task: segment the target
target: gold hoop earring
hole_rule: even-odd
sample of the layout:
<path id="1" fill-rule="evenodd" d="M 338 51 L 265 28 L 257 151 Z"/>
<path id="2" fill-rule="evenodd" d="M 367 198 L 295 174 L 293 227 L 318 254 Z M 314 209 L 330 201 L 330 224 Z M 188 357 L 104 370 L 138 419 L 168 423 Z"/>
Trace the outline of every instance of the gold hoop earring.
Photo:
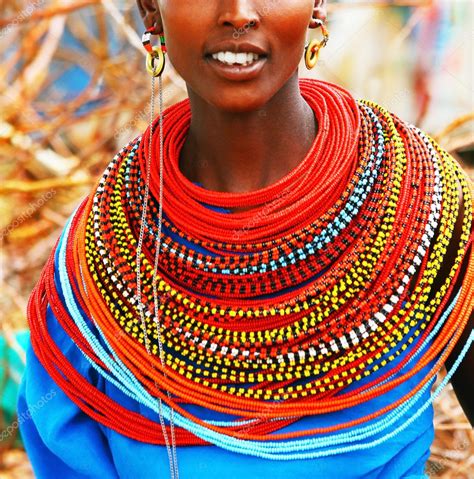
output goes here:
<path id="1" fill-rule="evenodd" d="M 305 65 L 308 70 L 314 68 L 319 58 L 320 51 L 327 43 L 329 39 L 329 33 L 322 20 L 316 19 L 315 21 L 317 26 L 320 26 L 323 36 L 323 40 L 319 41 L 315 39 L 311 40 L 305 47 Z"/>
<path id="2" fill-rule="evenodd" d="M 165 68 L 165 54 L 167 51 L 163 32 L 157 33 L 157 28 L 154 26 L 147 29 L 142 36 L 142 44 L 147 52 L 146 59 L 146 70 L 154 77 L 160 76 Z M 159 46 L 151 46 L 151 35 L 159 35 Z"/>

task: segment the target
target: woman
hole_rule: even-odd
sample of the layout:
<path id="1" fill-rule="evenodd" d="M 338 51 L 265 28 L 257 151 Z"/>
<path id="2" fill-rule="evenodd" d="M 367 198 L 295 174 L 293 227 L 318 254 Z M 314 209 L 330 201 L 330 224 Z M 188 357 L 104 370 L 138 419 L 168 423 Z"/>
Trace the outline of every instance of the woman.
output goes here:
<path id="1" fill-rule="evenodd" d="M 220 477 L 423 478 L 433 433 L 432 385 L 441 366 L 447 363 L 454 387 L 472 423 L 473 399 L 463 387 L 472 369 L 473 232 L 472 186 L 458 164 L 426 135 L 370 101 L 356 101 L 347 90 L 329 83 L 297 78 L 307 28 L 321 27 L 325 33 L 326 7 L 325 0 L 181 1 L 138 0 L 147 31 L 144 37 L 150 73 L 160 76 L 166 53 L 187 85 L 189 98 L 167 109 L 146 132 L 116 155 L 91 193 L 72 214 L 31 297 L 28 310 L 32 342 L 18 406 L 20 415 L 42 400 L 41 408 L 20 424 L 22 434 L 37 477 L 165 477 L 212 478 Z M 307 67 L 315 61 L 312 44 L 305 49 Z M 152 48 L 157 31 L 161 47 Z"/>

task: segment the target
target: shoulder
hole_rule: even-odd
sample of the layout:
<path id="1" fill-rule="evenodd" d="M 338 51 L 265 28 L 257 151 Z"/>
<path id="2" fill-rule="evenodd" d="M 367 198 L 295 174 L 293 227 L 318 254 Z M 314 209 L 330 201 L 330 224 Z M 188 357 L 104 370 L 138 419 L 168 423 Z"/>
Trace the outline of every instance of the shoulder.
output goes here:
<path id="1" fill-rule="evenodd" d="M 456 368 L 451 380 L 453 388 L 467 418 L 474 426 L 474 399 L 472 392 L 474 385 L 474 348 L 472 344 L 472 333 L 474 329 L 474 313 L 472 302 L 474 295 L 474 282 L 468 281 L 468 271 L 472 270 L 474 261 L 473 246 L 474 235 L 473 198 L 474 186 L 468 175 L 454 157 L 441 148 L 434 140 L 430 139 L 438 152 L 445 159 L 443 166 L 451 170 L 453 174 L 453 180 L 443 188 L 451 188 L 454 207 L 447 222 L 439 225 L 435 232 L 435 237 L 445 237 L 444 248 L 444 253 L 439 271 L 433 282 L 430 298 L 433 298 L 451 276 L 454 283 L 452 290 L 445 302 L 445 311 L 461 288 L 467 293 L 467 305 L 468 309 L 464 314 L 468 319 L 458 337 L 455 345 L 445 361 L 447 369 Z M 460 363 L 458 359 L 467 345 L 468 349 Z M 455 271 L 454 277 L 451 275 Z"/>
<path id="2" fill-rule="evenodd" d="M 455 180 L 454 185 L 456 189 L 456 212 L 452 215 L 450 224 L 451 226 L 450 230 L 443 232 L 450 238 L 447 243 L 446 248 L 446 252 L 442 261 L 439 273 L 433 285 L 433 290 L 438 291 L 448 277 L 451 270 L 455 264 L 459 251 L 460 245 L 467 239 L 463 233 L 466 229 L 466 225 L 470 223 L 470 234 L 473 230 L 472 205 L 472 196 L 466 188 L 469 187 L 470 180 L 466 176 L 465 180 L 463 183 L 458 176 Z M 459 274 L 454 290 L 457 290 L 462 283 L 463 275 Z M 463 264 L 468 261 L 469 255 L 466 250 L 463 259 Z M 436 232 L 437 235 L 442 234 L 440 223 Z M 458 165 L 459 169 L 462 168 Z"/>
<path id="3" fill-rule="evenodd" d="M 403 147 L 407 154 L 423 155 L 421 160 L 427 164 L 429 169 L 434 167 L 439 179 L 439 191 L 441 199 L 441 216 L 433 235 L 433 242 L 429 249 L 429 256 L 437 248 L 440 253 L 439 260 L 439 269 L 433 280 L 428 298 L 429 302 L 443 289 L 443 285 L 454 283 L 449 293 L 442 298 L 442 311 L 446 311 L 460 290 L 466 295 L 464 303 L 468 307 L 463 311 L 462 331 L 458 328 L 454 347 L 444 361 L 447 369 L 456 368 L 451 380 L 456 395 L 468 419 L 474 425 L 474 399 L 472 392 L 474 385 L 474 348 L 472 344 L 472 334 L 474 327 L 474 312 L 473 308 L 474 282 L 469 279 L 474 263 L 473 245 L 474 239 L 474 218 L 473 214 L 474 200 L 474 185 L 458 161 L 429 135 L 416 126 L 399 118 L 394 114 L 382 109 L 382 113 L 390 120 L 403 141 Z M 415 275 L 412 286 L 417 283 L 419 278 Z M 465 354 L 462 361 L 458 361 L 464 349 Z M 423 177 L 422 181 L 427 182 L 429 178 Z"/>

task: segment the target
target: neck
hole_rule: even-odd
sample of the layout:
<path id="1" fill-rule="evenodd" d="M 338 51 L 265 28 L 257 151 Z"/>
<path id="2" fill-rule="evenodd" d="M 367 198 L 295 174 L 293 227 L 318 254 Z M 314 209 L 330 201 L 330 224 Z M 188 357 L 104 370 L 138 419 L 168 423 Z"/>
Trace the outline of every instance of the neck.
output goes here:
<path id="1" fill-rule="evenodd" d="M 317 133 L 317 122 L 313 111 L 301 95 L 296 73 L 261 109 L 243 112 L 231 112 L 218 109 L 188 89 L 192 116 L 189 131 L 180 153 L 180 170 L 191 181 L 198 182 L 206 189 L 217 191 L 241 193 L 260 189 L 276 182 L 297 166 L 305 157 Z"/>

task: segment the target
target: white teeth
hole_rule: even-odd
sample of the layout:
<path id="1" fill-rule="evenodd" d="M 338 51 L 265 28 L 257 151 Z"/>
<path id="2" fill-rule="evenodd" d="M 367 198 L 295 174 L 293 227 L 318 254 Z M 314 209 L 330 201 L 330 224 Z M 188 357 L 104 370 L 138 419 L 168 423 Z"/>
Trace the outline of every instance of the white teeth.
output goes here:
<path id="1" fill-rule="evenodd" d="M 247 52 L 234 53 L 229 51 L 221 51 L 216 53 L 212 54 L 212 57 L 216 60 L 231 65 L 236 63 L 238 64 L 245 65 L 250 64 L 259 59 L 259 55 L 255 53 Z"/>
<path id="2" fill-rule="evenodd" d="M 242 64 L 247 62 L 247 54 L 245 53 L 237 53 L 236 58 L 237 63 L 242 63 Z M 253 60 L 253 56 L 251 56 L 250 60 Z"/>
<path id="3" fill-rule="evenodd" d="M 227 51 L 226 53 L 225 51 L 225 56 L 224 61 L 227 63 L 232 63 L 237 62 L 237 55 L 236 55 L 232 53 Z"/>

